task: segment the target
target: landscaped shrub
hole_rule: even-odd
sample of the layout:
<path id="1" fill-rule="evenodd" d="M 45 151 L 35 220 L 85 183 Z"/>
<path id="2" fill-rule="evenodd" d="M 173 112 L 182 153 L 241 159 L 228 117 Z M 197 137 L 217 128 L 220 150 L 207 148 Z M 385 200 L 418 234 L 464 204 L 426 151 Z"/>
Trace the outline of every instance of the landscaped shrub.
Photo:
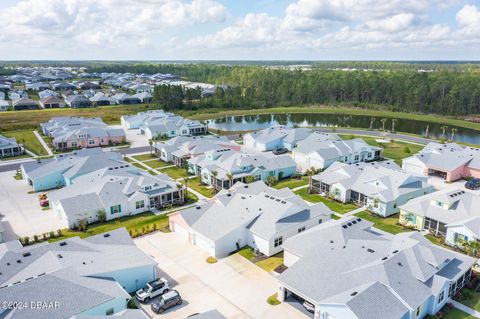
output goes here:
<path id="1" fill-rule="evenodd" d="M 61 235 L 63 234 L 61 229 L 58 229 L 57 232 L 57 236 L 59 237 L 63 236 Z"/>
<path id="2" fill-rule="evenodd" d="M 56 232 L 52 231 L 50 233 L 50 238 L 54 238 L 55 237 L 55 233 Z"/>
<path id="3" fill-rule="evenodd" d="M 217 261 L 217 259 L 211 256 L 206 259 L 207 263 L 212 264 L 216 263 Z"/>
<path id="4" fill-rule="evenodd" d="M 279 305 L 281 303 L 278 299 L 278 293 L 276 293 L 271 296 L 267 298 L 267 303 L 271 305 Z"/>
<path id="5" fill-rule="evenodd" d="M 39 239 L 38 235 L 34 235 L 33 238 L 34 238 L 34 242 L 36 243 L 40 240 Z"/>

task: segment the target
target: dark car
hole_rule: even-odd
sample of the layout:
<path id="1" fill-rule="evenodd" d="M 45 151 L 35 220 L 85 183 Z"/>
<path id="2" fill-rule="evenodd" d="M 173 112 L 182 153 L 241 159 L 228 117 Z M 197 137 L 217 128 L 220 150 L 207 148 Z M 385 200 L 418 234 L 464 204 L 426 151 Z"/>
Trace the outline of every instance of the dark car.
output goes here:
<path id="1" fill-rule="evenodd" d="M 284 148 L 278 148 L 280 149 L 275 149 L 272 153 L 276 155 L 279 155 L 284 154 L 288 152 L 288 149 Z"/>
<path id="2" fill-rule="evenodd" d="M 182 299 L 179 293 L 175 290 L 170 290 L 170 291 L 164 294 L 159 298 L 152 301 L 151 306 L 152 311 L 158 314 L 162 313 L 166 310 L 182 303 Z"/>
<path id="3" fill-rule="evenodd" d="M 480 179 L 476 178 L 474 178 L 466 182 L 465 186 L 467 189 L 476 190 L 480 188 Z"/>

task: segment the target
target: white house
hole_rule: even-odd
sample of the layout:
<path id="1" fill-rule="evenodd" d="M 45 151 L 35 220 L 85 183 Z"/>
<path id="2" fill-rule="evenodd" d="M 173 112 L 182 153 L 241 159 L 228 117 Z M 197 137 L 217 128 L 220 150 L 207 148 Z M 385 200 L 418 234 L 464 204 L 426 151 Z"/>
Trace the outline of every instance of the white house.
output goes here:
<path id="1" fill-rule="evenodd" d="M 251 184 L 238 183 L 228 191 L 222 191 L 214 198 L 207 202 L 191 208 L 169 215 L 170 229 L 190 243 L 200 247 L 214 257 L 225 257 L 246 245 L 269 257 L 283 251 L 282 244 L 287 238 L 309 229 L 325 221 L 330 219 L 332 212 L 322 203 L 311 206 L 287 188 L 279 190 L 267 187 L 263 182 L 259 181 Z"/>
<path id="2" fill-rule="evenodd" d="M 257 180 L 267 181 L 269 176 L 276 178 L 277 180 L 293 176 L 296 172 L 296 165 L 289 155 L 285 155 L 275 156 L 271 154 L 250 154 L 242 151 L 240 152 L 229 149 L 217 149 L 208 151 L 204 154 L 188 160 L 188 168 L 189 172 L 200 176 L 203 183 L 210 185 L 218 190 L 230 188 L 236 181 L 246 182 L 246 178 L 250 176 Z"/>
<path id="3" fill-rule="evenodd" d="M 377 160 L 382 158 L 382 148 L 371 146 L 363 140 L 359 138 L 348 140 L 335 139 L 333 138 L 329 139 L 319 134 L 317 136 L 313 135 L 309 138 L 299 142 L 297 147 L 292 150 L 292 157 L 298 165 L 300 171 L 304 171 L 313 168 L 322 170 L 327 168 L 333 163 L 337 161 L 349 164 L 372 161 Z"/>
<path id="4" fill-rule="evenodd" d="M 140 112 L 134 115 L 125 115 L 121 117 L 121 123 L 125 130 L 134 129 L 138 129 L 143 126 L 144 126 L 149 122 L 154 122 L 168 117 L 172 117 L 176 116 L 172 113 L 166 112 L 163 110 L 150 110 L 152 111 Z"/>
<path id="5" fill-rule="evenodd" d="M 435 314 L 470 280 L 471 268 L 476 262 L 473 258 L 436 246 L 418 232 L 410 232 L 393 235 L 385 235 L 377 232 L 370 222 L 352 216 L 324 223 L 290 238 L 283 244 L 284 252 L 284 265 L 289 268 L 277 277 L 279 284 L 278 298 L 289 303 L 308 302 L 314 309 L 313 319 L 331 318 L 346 319 L 419 319 Z"/>
<path id="6" fill-rule="evenodd" d="M 70 228 L 77 227 L 80 220 L 85 220 L 89 223 L 96 222 L 99 218 L 99 212 L 103 212 L 107 220 L 133 215 L 149 211 L 151 209 L 161 209 L 166 206 L 184 204 L 184 187 L 177 187 L 177 183 L 164 174 L 155 175 L 130 167 L 110 167 L 91 172 L 76 178 L 72 184 L 62 189 L 49 193 L 48 198 L 52 209 L 60 219 L 65 220 Z"/>
<path id="7" fill-rule="evenodd" d="M 344 203 L 352 201 L 360 206 L 364 206 L 369 210 L 384 217 L 397 213 L 400 206 L 412 199 L 433 192 L 434 187 L 426 183 L 425 178 L 420 177 L 404 172 L 392 161 L 384 161 L 382 162 L 377 162 L 353 164 L 348 164 L 337 162 L 333 164 L 323 172 L 312 177 L 312 191 L 327 196 Z"/>
<path id="8" fill-rule="evenodd" d="M 452 246 L 457 245 L 462 241 L 471 241 L 480 240 L 480 196 L 461 189 L 451 189 L 432 193 L 415 199 L 400 207 L 400 212 L 399 223 L 420 230 L 427 230 L 437 236 L 445 237 L 445 243 Z"/>
<path id="9" fill-rule="evenodd" d="M 243 143 L 245 147 L 255 149 L 259 151 L 271 151 L 277 149 L 285 148 L 291 151 L 296 146 L 298 142 L 306 138 L 313 133 L 311 130 L 306 128 L 290 128 L 283 126 L 274 126 L 259 131 L 248 133 L 243 136 Z"/>

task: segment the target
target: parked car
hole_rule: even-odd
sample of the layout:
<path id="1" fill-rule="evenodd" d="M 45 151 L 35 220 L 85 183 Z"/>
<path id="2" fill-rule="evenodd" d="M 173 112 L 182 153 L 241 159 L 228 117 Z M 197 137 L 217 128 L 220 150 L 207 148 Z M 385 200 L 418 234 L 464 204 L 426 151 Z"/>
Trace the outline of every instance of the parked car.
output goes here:
<path id="1" fill-rule="evenodd" d="M 304 301 L 303 303 L 303 307 L 308 311 L 312 313 L 316 312 L 315 311 L 315 306 L 311 303 L 307 301 Z"/>
<path id="2" fill-rule="evenodd" d="M 147 283 L 145 287 L 141 289 L 136 292 L 136 299 L 142 302 L 147 302 L 153 298 L 157 296 L 162 295 L 167 292 L 169 291 L 169 286 L 168 282 L 165 278 L 161 278 L 151 282 Z"/>
<path id="3" fill-rule="evenodd" d="M 284 148 L 278 148 L 280 149 L 275 149 L 272 153 L 276 155 L 279 155 L 284 154 L 288 152 L 288 149 Z"/>
<path id="4" fill-rule="evenodd" d="M 168 309 L 181 304 L 182 303 L 182 299 L 179 293 L 175 290 L 172 290 L 162 295 L 161 298 L 156 299 L 152 302 L 151 307 L 152 311 L 158 314 L 163 312 Z"/>
<path id="5" fill-rule="evenodd" d="M 472 178 L 472 179 L 466 182 L 465 185 L 465 186 L 467 189 L 476 190 L 480 188 L 480 179 L 476 178 Z"/>

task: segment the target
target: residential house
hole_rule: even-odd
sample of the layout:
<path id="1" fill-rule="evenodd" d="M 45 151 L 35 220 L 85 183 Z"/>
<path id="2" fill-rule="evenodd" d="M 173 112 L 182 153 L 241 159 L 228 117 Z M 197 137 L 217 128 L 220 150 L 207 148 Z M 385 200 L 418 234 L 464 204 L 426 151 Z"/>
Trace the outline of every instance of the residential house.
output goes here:
<path id="1" fill-rule="evenodd" d="M 66 105 L 73 108 L 82 108 L 91 107 L 92 105 L 91 101 L 86 98 L 85 96 L 78 94 L 73 94 L 66 97 L 65 100 Z"/>
<path id="2" fill-rule="evenodd" d="M 349 164 L 374 161 L 382 158 L 382 148 L 371 146 L 361 139 L 357 138 L 349 140 L 333 139 L 318 134 L 298 143 L 298 147 L 292 150 L 292 156 L 301 171 L 305 171 L 311 168 L 319 170 L 325 169 L 337 161 Z"/>
<path id="3" fill-rule="evenodd" d="M 48 108 L 62 108 L 64 107 L 64 103 L 62 100 L 55 96 L 50 96 L 45 98 L 44 98 L 39 101 L 41 107 L 45 109 Z"/>
<path id="4" fill-rule="evenodd" d="M 439 144 L 441 143 L 431 142 L 418 153 L 412 156 L 407 158 L 402 161 L 402 168 L 407 171 L 415 174 L 427 176 L 438 176 L 449 182 L 468 177 L 473 177 L 480 178 L 480 149 L 466 146 L 462 146 L 455 143 Z"/>
<path id="5" fill-rule="evenodd" d="M 164 174 L 152 175 L 133 166 L 120 165 L 120 166 L 104 168 L 76 177 L 73 183 L 61 189 L 48 194 L 50 206 L 60 219 L 65 220 L 69 228 L 76 228 L 81 220 L 86 220 L 89 224 L 98 221 L 100 212 L 104 212 L 106 220 L 110 220 L 146 212 L 152 209 L 161 209 L 167 206 L 183 204 L 185 197 L 184 188 Z"/>
<path id="6" fill-rule="evenodd" d="M 147 84 L 137 84 L 130 87 L 131 90 L 135 91 L 136 94 L 145 93 L 147 93 L 152 94 L 154 91 L 154 86 Z"/>
<path id="7" fill-rule="evenodd" d="M 257 180 L 268 181 L 268 177 L 273 177 L 277 180 L 290 177 L 294 175 L 296 171 L 296 163 L 287 155 L 275 156 L 271 154 L 259 154 L 255 155 L 228 149 L 216 149 L 208 151 L 203 155 L 188 160 L 189 171 L 200 175 L 202 182 L 211 186 L 218 190 L 227 189 L 232 185 L 238 181 L 245 182 L 247 177 L 250 176 Z"/>
<path id="8" fill-rule="evenodd" d="M 440 247 L 432 243 L 418 232 L 408 232 L 395 235 L 379 233 L 372 227 L 373 223 L 351 216 L 319 225 L 286 240 L 283 245 L 285 271 L 277 277 L 279 284 L 278 299 L 292 303 L 308 301 L 314 309 L 313 318 L 372 319 L 420 319 L 430 315 L 434 315 L 469 281 L 472 267 L 476 261 L 472 258 Z"/>
<path id="9" fill-rule="evenodd" d="M 180 116 L 174 116 L 160 119 L 152 119 L 145 121 L 144 125 L 140 127 L 140 133 L 146 135 L 147 138 L 154 140 L 163 137 L 169 138 L 177 136 L 194 135 L 200 135 L 208 133 L 208 126 L 198 121 L 194 120 L 187 119 Z"/>
<path id="10" fill-rule="evenodd" d="M 41 319 L 89 318 L 99 316 L 113 315 L 127 311 L 127 303 L 131 298 L 130 294 L 141 288 L 147 283 L 157 278 L 157 263 L 148 255 L 136 247 L 128 232 L 125 227 L 83 239 L 75 237 L 52 243 L 46 243 L 22 247 L 19 241 L 12 241 L 0 244 L 0 300 L 7 303 L 31 305 L 22 307 L 0 307 L 0 317 L 12 319 L 34 318 Z M 35 302 L 36 306 L 32 306 L 30 302 Z M 41 311 L 38 305 L 43 305 Z M 122 317 L 131 319 L 136 317 Z"/>
<path id="11" fill-rule="evenodd" d="M 132 96 L 135 98 L 138 98 L 141 102 L 142 103 L 146 104 L 147 103 L 151 103 L 153 101 L 153 97 L 150 93 L 146 92 L 140 92 L 142 93 L 138 93 Z"/>
<path id="12" fill-rule="evenodd" d="M 0 100 L 5 100 L 6 96 L 6 94 L 2 91 L 0 91 Z"/>
<path id="13" fill-rule="evenodd" d="M 49 89 L 45 89 L 47 90 L 40 91 L 38 94 L 38 95 L 40 99 L 44 99 L 48 97 L 55 96 L 57 96 L 57 93 Z"/>
<path id="14" fill-rule="evenodd" d="M 241 147 L 240 145 L 230 142 L 227 137 L 215 136 L 178 136 L 164 142 L 154 145 L 155 153 L 162 161 L 171 162 L 177 166 L 182 167 L 186 164 L 187 160 L 204 154 L 209 151 L 216 150 L 235 150 L 240 151 Z M 197 173 L 193 172 L 191 173 L 195 174 Z"/>
<path id="15" fill-rule="evenodd" d="M 290 128 L 283 126 L 274 126 L 259 131 L 248 133 L 243 136 L 243 143 L 245 147 L 255 149 L 262 152 L 285 148 L 291 151 L 296 145 L 300 141 L 312 134 L 312 130 L 305 128 Z"/>
<path id="16" fill-rule="evenodd" d="M 163 110 L 150 110 L 152 111 L 140 112 L 134 115 L 125 115 L 121 117 L 121 122 L 122 126 L 126 129 L 138 129 L 143 126 L 145 126 L 147 122 L 160 121 L 158 120 L 176 116 L 172 113 L 166 112 Z"/>
<path id="17" fill-rule="evenodd" d="M 24 149 L 22 145 L 18 144 L 15 138 L 8 138 L 1 135 L 0 136 L 0 158 L 10 157 L 15 156 L 19 156 L 23 154 L 24 154 Z"/>
<path id="18" fill-rule="evenodd" d="M 400 212 L 399 223 L 420 230 L 427 230 L 434 235 L 445 238 L 445 243 L 452 246 L 459 245 L 461 242 L 476 241 L 480 240 L 480 196 L 461 189 L 451 189 L 432 193 L 415 199 L 400 207 Z"/>
<path id="19" fill-rule="evenodd" d="M 90 98 L 91 103 L 92 101 L 93 106 L 104 106 L 114 104 L 114 103 L 113 99 L 101 92 L 98 92 Z"/>
<path id="20" fill-rule="evenodd" d="M 369 210 L 384 217 L 394 214 L 399 212 L 399 207 L 414 198 L 433 192 L 434 187 L 426 183 L 426 179 L 408 173 L 403 171 L 392 161 L 379 162 L 352 164 L 348 164 L 337 162 L 333 164 L 323 172 L 312 177 L 312 191 L 332 198 L 343 203 L 353 202 L 360 206 L 364 206 Z"/>
<path id="21" fill-rule="evenodd" d="M 81 81 L 77 83 L 76 82 L 76 87 L 81 90 L 97 90 L 101 89 L 101 86 L 97 83 L 92 82 L 88 81 Z"/>
<path id="22" fill-rule="evenodd" d="M 52 119 L 48 122 L 41 124 L 43 133 L 53 138 L 52 143 L 52 147 L 57 150 L 65 150 L 83 148 L 92 148 L 102 146 L 116 145 L 125 143 L 126 139 L 126 135 L 123 129 L 108 128 L 104 122 L 97 118 L 87 119 L 88 118 L 67 117 L 60 117 Z"/>
<path id="23" fill-rule="evenodd" d="M 9 102 L 4 100 L 0 99 L 0 111 L 6 111 L 8 110 L 10 106 Z"/>
<path id="24" fill-rule="evenodd" d="M 322 203 L 311 206 L 305 202 L 288 188 L 278 190 L 268 187 L 261 180 L 250 184 L 236 183 L 230 190 L 221 192 L 214 198 L 205 203 L 169 215 L 170 229 L 190 243 L 203 249 L 216 258 L 225 257 L 245 246 L 249 246 L 263 255 L 271 256 L 283 251 L 282 243 L 288 238 L 330 219 L 332 212 Z"/>
<path id="25" fill-rule="evenodd" d="M 30 99 L 28 98 L 21 98 L 12 101 L 12 105 L 13 109 L 17 111 L 26 110 L 35 110 L 39 108 L 38 102 Z"/>
<path id="26" fill-rule="evenodd" d="M 8 95 L 11 100 L 17 100 L 21 99 L 26 98 L 28 97 L 27 92 L 26 92 L 22 90 L 14 90 L 16 91 L 12 91 L 8 92 Z"/>
<path id="27" fill-rule="evenodd" d="M 32 83 L 27 83 L 25 86 L 27 90 L 41 91 L 49 88 L 49 85 L 45 83 L 39 82 L 34 82 Z"/>
<path id="28" fill-rule="evenodd" d="M 91 149 L 83 149 L 69 153 L 58 155 L 52 158 L 22 163 L 20 168 L 22 173 L 23 179 L 36 192 L 62 187 L 66 185 L 70 185 L 76 178 L 85 174 L 104 168 L 131 168 L 131 165 L 123 160 L 121 154 L 113 152 L 105 152 L 100 148 L 93 148 Z"/>
<path id="29" fill-rule="evenodd" d="M 58 81 L 60 82 L 54 82 L 50 84 L 52 89 L 56 91 L 63 91 L 74 90 L 76 89 L 74 85 L 66 82 Z"/>
<path id="30" fill-rule="evenodd" d="M 116 104 L 140 104 L 141 102 L 140 98 L 126 94 L 127 93 L 118 93 L 112 96 L 112 98 Z"/>

